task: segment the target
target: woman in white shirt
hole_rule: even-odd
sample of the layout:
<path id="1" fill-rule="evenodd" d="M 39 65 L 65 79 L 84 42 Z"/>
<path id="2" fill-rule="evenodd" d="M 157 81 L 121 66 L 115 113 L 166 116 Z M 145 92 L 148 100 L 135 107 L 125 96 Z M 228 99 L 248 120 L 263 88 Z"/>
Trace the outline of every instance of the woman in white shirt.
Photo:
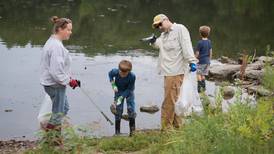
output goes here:
<path id="1" fill-rule="evenodd" d="M 63 45 L 62 41 L 69 39 L 72 32 L 72 20 L 65 18 L 59 18 L 55 16 L 50 19 L 54 25 L 53 29 L 53 33 L 44 45 L 41 58 L 41 75 L 40 82 L 44 87 L 45 91 L 50 97 L 53 103 L 52 106 L 52 114 L 50 119 L 46 127 L 46 131 L 52 130 L 56 130 L 57 132 L 61 133 L 61 127 L 62 119 L 67 113 L 69 109 L 66 93 L 66 85 L 70 85 L 73 89 L 80 86 L 80 81 L 71 78 L 70 71 L 71 58 L 67 49 Z"/>

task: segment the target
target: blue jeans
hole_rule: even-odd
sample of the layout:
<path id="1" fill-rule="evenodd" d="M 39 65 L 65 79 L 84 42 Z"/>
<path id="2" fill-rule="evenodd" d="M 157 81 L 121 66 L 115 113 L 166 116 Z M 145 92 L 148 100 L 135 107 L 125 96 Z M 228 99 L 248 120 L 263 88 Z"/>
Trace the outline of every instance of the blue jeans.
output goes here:
<path id="1" fill-rule="evenodd" d="M 56 125 L 60 125 L 64 116 L 68 114 L 67 113 L 69 109 L 69 105 L 67 100 L 66 91 L 66 86 L 60 85 L 55 85 L 51 86 L 44 86 L 45 91 L 50 97 L 52 101 L 52 113 L 51 117 L 49 121 L 50 124 Z"/>
<path id="2" fill-rule="evenodd" d="M 123 111 L 124 101 L 126 99 L 127 106 L 127 110 L 129 118 L 134 118 L 136 117 L 135 108 L 134 93 L 132 92 L 130 92 L 129 96 L 123 99 L 121 104 L 117 106 L 116 107 L 117 114 L 115 116 L 115 120 L 121 120 Z M 122 93 L 120 92 L 116 93 L 115 92 L 114 100 L 117 101 L 118 97 L 122 95 L 119 95 Z"/>

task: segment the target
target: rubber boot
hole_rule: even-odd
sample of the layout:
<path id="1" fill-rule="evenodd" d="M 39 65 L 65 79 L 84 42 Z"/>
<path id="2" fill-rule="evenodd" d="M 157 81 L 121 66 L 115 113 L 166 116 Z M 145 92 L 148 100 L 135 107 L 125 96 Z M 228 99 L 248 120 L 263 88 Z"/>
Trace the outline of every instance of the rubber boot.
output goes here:
<path id="1" fill-rule="evenodd" d="M 121 120 L 115 120 L 115 135 L 120 135 L 120 126 Z"/>
<path id="2" fill-rule="evenodd" d="M 202 85 L 203 91 L 206 91 L 206 84 L 205 80 L 202 80 Z"/>
<path id="3" fill-rule="evenodd" d="M 202 81 L 198 81 L 198 93 L 200 93 L 202 88 L 202 83 L 203 85 Z"/>
<path id="4" fill-rule="evenodd" d="M 129 136 L 131 137 L 134 133 L 135 129 L 135 118 L 129 118 L 129 126 L 130 132 Z"/>

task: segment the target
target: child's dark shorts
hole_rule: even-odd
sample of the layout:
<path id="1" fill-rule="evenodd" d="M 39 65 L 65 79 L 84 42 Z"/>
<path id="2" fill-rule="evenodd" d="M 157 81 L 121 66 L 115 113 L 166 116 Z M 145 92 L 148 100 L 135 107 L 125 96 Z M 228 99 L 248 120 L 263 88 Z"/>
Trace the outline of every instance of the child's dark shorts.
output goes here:
<path id="1" fill-rule="evenodd" d="M 209 71 L 209 68 L 210 64 L 197 64 L 197 74 L 200 75 L 207 76 Z"/>

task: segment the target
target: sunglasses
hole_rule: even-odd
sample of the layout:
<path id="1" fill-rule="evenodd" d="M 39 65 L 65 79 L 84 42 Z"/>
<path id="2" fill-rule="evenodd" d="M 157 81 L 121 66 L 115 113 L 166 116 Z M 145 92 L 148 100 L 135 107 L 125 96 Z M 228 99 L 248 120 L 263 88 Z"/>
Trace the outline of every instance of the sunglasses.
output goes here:
<path id="1" fill-rule="evenodd" d="M 157 29 L 161 26 L 162 26 L 162 22 L 161 22 L 155 26 Z"/>

